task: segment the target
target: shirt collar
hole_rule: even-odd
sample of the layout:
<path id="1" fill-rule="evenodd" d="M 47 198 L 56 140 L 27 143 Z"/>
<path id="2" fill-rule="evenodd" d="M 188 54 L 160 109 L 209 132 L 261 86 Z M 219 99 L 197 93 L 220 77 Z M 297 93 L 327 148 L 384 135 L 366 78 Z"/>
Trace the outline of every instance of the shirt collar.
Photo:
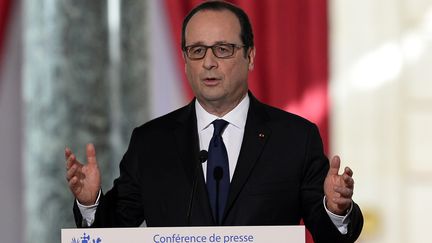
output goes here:
<path id="1" fill-rule="evenodd" d="M 249 94 L 247 94 L 238 105 L 232 110 L 226 114 L 222 118 L 209 113 L 205 110 L 197 100 L 195 101 L 195 105 L 197 120 L 197 126 L 199 132 L 207 128 L 214 120 L 219 119 L 223 119 L 239 129 L 244 129 L 246 122 L 248 110 L 250 102 Z"/>

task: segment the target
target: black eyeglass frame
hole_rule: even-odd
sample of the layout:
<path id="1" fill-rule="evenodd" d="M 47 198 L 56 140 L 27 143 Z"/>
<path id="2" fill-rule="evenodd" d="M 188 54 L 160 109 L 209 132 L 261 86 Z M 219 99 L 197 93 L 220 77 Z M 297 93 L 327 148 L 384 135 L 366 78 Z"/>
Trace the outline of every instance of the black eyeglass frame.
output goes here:
<path id="1" fill-rule="evenodd" d="M 221 59 L 228 59 L 233 57 L 236 52 L 236 50 L 246 47 L 245 45 L 239 45 L 231 43 L 220 43 L 213 45 L 209 46 L 205 45 L 197 44 L 186 46 L 185 46 L 183 50 L 186 56 L 191 60 L 199 60 L 203 59 L 206 55 L 207 51 L 210 47 L 214 56 Z M 222 47 L 220 46 L 228 46 L 232 48 L 232 52 L 230 55 L 226 56 L 220 56 L 216 53 L 215 49 L 218 47 Z M 191 57 L 190 50 L 195 47 L 202 47 L 206 49 L 203 53 L 202 57 Z"/>

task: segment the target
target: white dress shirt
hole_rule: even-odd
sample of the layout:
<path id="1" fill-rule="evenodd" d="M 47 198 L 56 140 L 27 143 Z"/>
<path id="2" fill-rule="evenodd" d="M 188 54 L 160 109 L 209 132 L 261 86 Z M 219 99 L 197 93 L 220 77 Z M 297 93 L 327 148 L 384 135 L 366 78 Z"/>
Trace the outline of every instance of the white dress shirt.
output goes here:
<path id="1" fill-rule="evenodd" d="M 223 132 L 222 137 L 227 150 L 229 165 L 230 182 L 232 179 L 237 162 L 243 138 L 246 121 L 250 100 L 247 94 L 246 97 L 231 111 L 222 117 L 216 116 L 205 111 L 198 101 L 196 100 L 195 104 L 200 150 L 204 150 L 208 151 L 210 141 L 213 135 L 214 128 L 212 122 L 217 119 L 223 119 L 229 123 Z M 202 163 L 205 178 L 206 178 L 206 174 L 207 162 Z"/>

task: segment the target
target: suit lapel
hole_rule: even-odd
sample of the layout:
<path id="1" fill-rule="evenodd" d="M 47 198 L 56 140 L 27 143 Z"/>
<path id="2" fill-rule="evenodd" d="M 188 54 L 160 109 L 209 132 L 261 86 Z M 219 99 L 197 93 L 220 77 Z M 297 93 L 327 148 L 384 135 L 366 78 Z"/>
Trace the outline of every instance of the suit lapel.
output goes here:
<path id="1" fill-rule="evenodd" d="M 255 165 L 267 141 L 271 134 L 270 128 L 266 126 L 267 114 L 263 109 L 262 104 L 253 97 L 251 93 L 249 93 L 251 100 L 246 122 L 244 135 L 240 152 L 235 171 L 231 182 L 229 194 L 224 216 L 228 213 L 242 189 Z"/>
<path id="2" fill-rule="evenodd" d="M 193 177 L 194 169 L 196 165 L 199 146 L 198 145 L 198 138 L 196 124 L 196 118 L 194 106 L 194 102 L 192 102 L 187 106 L 185 107 L 186 111 L 181 113 L 178 117 L 177 122 L 178 122 L 176 127 L 174 130 L 175 142 L 177 146 L 183 166 L 188 177 L 192 183 Z"/>
<path id="3" fill-rule="evenodd" d="M 212 213 L 208 199 L 202 167 L 199 166 L 199 140 L 197 128 L 197 122 L 195 110 L 195 98 L 189 105 L 185 107 L 186 110 L 179 115 L 177 119 L 177 125 L 174 131 L 175 142 L 179 152 L 180 159 L 189 182 L 190 188 L 190 194 L 192 191 L 193 181 L 196 176 L 196 187 L 191 212 L 191 223 L 198 225 L 210 225 L 213 221 Z"/>

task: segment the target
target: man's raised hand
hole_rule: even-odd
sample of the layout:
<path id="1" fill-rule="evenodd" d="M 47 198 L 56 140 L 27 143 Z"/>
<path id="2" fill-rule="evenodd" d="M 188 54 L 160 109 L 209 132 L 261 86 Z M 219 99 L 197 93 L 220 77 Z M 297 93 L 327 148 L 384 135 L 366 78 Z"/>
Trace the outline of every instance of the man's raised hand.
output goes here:
<path id="1" fill-rule="evenodd" d="M 345 167 L 343 174 L 339 175 L 340 164 L 340 160 L 339 156 L 334 156 L 331 161 L 329 170 L 324 183 L 324 190 L 326 197 L 326 205 L 328 210 L 335 214 L 340 215 L 345 215 L 347 211 L 351 206 L 352 202 L 352 198 L 354 187 L 354 181 L 352 177 L 353 173 L 349 167 Z"/>
<path id="2" fill-rule="evenodd" d="M 86 205 L 93 205 L 96 200 L 101 186 L 101 182 L 100 173 L 98 165 L 96 158 L 96 152 L 93 144 L 87 144 L 86 149 L 87 164 L 84 165 L 77 160 L 76 157 L 69 148 L 65 148 L 66 170 L 67 168 L 66 177 L 70 189 L 76 198 L 81 204 Z"/>

